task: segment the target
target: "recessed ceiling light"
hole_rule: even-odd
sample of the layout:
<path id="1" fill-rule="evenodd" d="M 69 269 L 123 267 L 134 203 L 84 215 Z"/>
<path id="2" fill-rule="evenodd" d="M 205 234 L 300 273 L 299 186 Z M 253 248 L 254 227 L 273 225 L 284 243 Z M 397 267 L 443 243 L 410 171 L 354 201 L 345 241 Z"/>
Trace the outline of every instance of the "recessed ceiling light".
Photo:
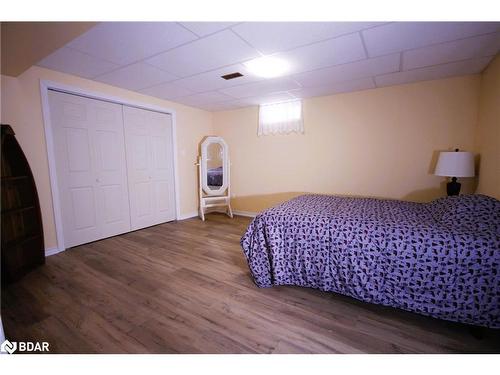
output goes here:
<path id="1" fill-rule="evenodd" d="M 254 74 L 261 77 L 268 78 L 277 77 L 285 74 L 289 69 L 289 65 L 286 61 L 273 57 L 269 56 L 265 56 L 243 63 L 249 71 Z"/>

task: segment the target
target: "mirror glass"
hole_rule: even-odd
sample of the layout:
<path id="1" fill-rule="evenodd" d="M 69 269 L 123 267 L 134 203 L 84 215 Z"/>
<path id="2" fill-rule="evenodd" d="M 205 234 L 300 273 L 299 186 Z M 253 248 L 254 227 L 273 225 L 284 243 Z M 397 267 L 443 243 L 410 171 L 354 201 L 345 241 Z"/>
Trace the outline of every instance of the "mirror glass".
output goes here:
<path id="1" fill-rule="evenodd" d="M 223 148 L 221 144 L 217 143 L 210 143 L 207 148 L 207 184 L 209 189 L 214 190 L 218 190 L 223 184 Z"/>

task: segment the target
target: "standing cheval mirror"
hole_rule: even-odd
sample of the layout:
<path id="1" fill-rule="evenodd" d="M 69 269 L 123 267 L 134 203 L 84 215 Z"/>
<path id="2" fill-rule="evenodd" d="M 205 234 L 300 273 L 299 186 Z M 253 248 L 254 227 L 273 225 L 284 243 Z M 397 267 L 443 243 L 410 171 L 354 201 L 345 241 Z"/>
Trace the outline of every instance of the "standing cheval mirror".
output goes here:
<path id="1" fill-rule="evenodd" d="M 201 154 L 198 159 L 199 179 L 199 197 L 200 201 L 199 208 L 199 216 L 204 222 L 205 218 L 205 214 L 212 211 L 223 212 L 232 218 L 233 216 L 230 204 L 230 167 L 228 147 L 226 143 L 221 137 L 215 136 L 208 136 L 201 142 Z"/>

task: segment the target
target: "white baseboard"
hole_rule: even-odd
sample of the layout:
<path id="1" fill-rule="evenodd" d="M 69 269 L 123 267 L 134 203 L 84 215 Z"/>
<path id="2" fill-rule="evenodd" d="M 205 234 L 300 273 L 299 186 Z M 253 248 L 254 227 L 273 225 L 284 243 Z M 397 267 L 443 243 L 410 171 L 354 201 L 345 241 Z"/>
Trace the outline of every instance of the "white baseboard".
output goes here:
<path id="1" fill-rule="evenodd" d="M 252 218 L 256 217 L 258 213 L 257 212 L 243 211 L 237 210 L 233 210 L 233 214 L 236 215 L 248 217 L 252 217 Z"/>
<path id="2" fill-rule="evenodd" d="M 191 218 L 196 217 L 198 216 L 198 212 L 196 211 L 185 214 L 181 214 L 179 218 L 176 220 L 185 220 Z"/>
<path id="3" fill-rule="evenodd" d="M 51 248 L 45 249 L 45 257 L 51 256 L 61 252 L 65 250 L 66 249 L 61 249 L 57 247 L 53 247 L 55 248 Z"/>

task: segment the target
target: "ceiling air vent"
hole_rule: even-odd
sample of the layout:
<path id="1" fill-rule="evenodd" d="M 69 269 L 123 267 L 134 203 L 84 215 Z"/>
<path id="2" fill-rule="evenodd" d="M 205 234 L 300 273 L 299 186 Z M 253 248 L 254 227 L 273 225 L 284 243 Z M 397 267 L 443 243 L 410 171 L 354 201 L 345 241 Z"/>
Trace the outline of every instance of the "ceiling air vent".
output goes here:
<path id="1" fill-rule="evenodd" d="M 238 72 L 234 72 L 236 73 L 232 73 L 221 76 L 221 78 L 226 79 L 224 80 L 229 80 L 244 76 L 240 73 Z"/>

